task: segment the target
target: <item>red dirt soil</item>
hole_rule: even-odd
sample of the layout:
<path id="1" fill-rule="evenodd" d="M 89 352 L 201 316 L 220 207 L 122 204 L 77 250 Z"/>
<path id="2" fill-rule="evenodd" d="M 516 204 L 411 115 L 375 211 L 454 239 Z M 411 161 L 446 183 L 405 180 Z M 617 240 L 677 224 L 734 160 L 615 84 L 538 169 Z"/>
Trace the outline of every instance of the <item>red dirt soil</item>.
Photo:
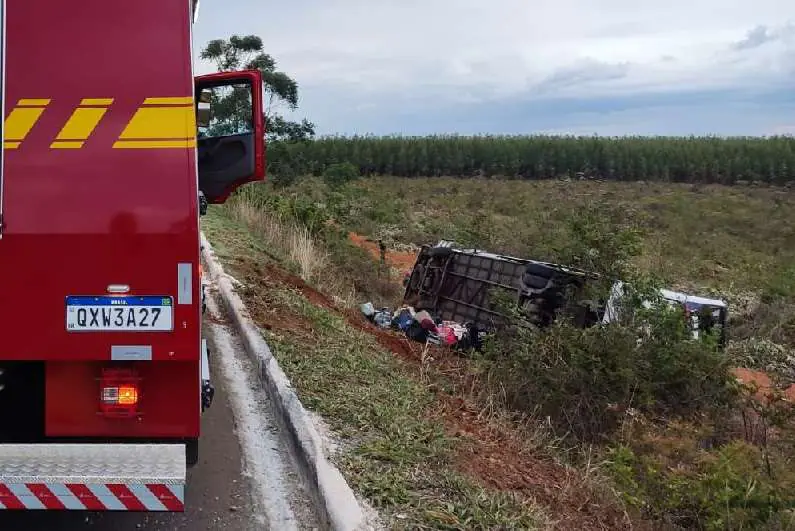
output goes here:
<path id="1" fill-rule="evenodd" d="M 353 327 L 373 335 L 382 347 L 410 361 L 416 361 L 420 360 L 422 348 L 416 343 L 403 336 L 398 335 L 388 331 L 379 329 L 373 325 L 365 321 L 360 313 L 351 309 L 343 309 L 338 307 L 331 298 L 309 285 L 302 279 L 271 265 L 265 265 L 261 270 L 260 277 L 264 276 L 281 284 L 292 288 L 298 291 L 310 302 L 316 306 L 335 312 L 343 316 L 348 324 Z"/>
<path id="2" fill-rule="evenodd" d="M 510 491 L 539 502 L 554 521 L 554 528 L 565 530 L 607 530 L 632 529 L 632 523 L 617 503 L 598 499 L 597 495 L 586 486 L 578 473 L 532 453 L 521 440 L 517 432 L 482 417 L 473 404 L 461 398 L 441 395 L 442 401 L 441 416 L 449 435 L 465 440 L 455 458 L 460 471 L 484 485 L 502 491 Z"/>
<path id="3" fill-rule="evenodd" d="M 774 387 L 774 385 L 769 375 L 762 371 L 753 370 L 744 368 L 736 368 L 732 371 L 738 379 L 747 384 L 755 385 L 757 388 L 755 395 L 756 398 L 761 400 L 769 397 Z M 792 402 L 795 402 L 795 383 L 783 391 L 783 397 Z"/>
<path id="4" fill-rule="evenodd" d="M 385 253 L 385 261 L 391 267 L 403 271 L 412 269 L 416 260 L 417 254 L 412 252 L 405 252 L 391 251 L 387 249 Z M 370 240 L 365 237 L 354 232 L 349 232 L 349 239 L 353 244 L 369 252 L 375 261 L 380 261 L 380 250 L 377 243 Z"/>

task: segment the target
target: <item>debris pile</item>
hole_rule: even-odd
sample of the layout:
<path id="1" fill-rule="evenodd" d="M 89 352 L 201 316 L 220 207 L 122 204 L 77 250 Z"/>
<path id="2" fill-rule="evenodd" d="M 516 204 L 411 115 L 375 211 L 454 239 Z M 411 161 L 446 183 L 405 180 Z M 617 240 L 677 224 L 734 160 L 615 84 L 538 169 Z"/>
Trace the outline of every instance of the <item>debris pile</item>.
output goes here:
<path id="1" fill-rule="evenodd" d="M 382 329 L 389 329 L 402 332 L 410 339 L 422 343 L 445 346 L 460 350 L 481 349 L 486 330 L 481 330 L 473 323 L 467 323 L 463 324 L 452 321 L 447 321 L 433 315 L 427 310 L 418 310 L 410 306 L 403 306 L 394 311 L 384 308 L 376 309 L 372 303 L 368 302 L 360 306 L 361 313 L 371 322 Z"/>

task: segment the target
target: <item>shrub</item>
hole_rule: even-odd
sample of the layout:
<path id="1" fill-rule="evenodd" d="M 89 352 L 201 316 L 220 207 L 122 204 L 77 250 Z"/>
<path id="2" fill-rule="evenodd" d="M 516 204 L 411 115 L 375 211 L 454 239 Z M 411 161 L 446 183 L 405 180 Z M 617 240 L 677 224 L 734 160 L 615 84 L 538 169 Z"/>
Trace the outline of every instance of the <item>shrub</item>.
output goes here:
<path id="1" fill-rule="evenodd" d="M 383 276 L 378 265 L 366 251 L 354 245 L 349 241 L 347 232 L 338 226 L 335 213 L 341 206 L 335 203 L 344 199 L 344 193 L 328 194 L 325 202 L 299 192 L 283 190 L 276 193 L 270 184 L 256 184 L 240 189 L 232 200 L 228 201 L 226 207 L 232 215 L 251 226 L 250 220 L 254 218 L 273 221 L 280 227 L 290 227 L 289 231 L 271 230 L 265 235 L 262 230 L 258 231 L 269 244 L 287 249 L 287 258 L 298 265 L 304 277 L 311 278 L 319 285 L 346 303 L 352 304 L 370 299 L 377 304 L 394 304 L 400 292 L 400 285 Z M 245 212 L 247 216 L 241 217 L 241 212 Z"/>
<path id="2" fill-rule="evenodd" d="M 359 171 L 357 167 L 348 162 L 330 164 L 323 173 L 323 179 L 329 186 L 336 187 L 342 186 L 359 178 Z"/>
<path id="3" fill-rule="evenodd" d="M 735 529 L 790 529 L 795 523 L 791 510 L 795 504 L 795 474 L 785 460 L 777 459 L 771 464 L 760 449 L 742 441 L 735 441 L 712 451 L 699 449 L 697 441 L 685 438 L 679 433 L 679 442 L 676 446 L 676 466 L 669 466 L 668 456 L 661 453 L 639 453 L 624 445 L 615 446 L 608 451 L 605 466 L 625 494 L 624 498 L 626 502 L 640 509 L 648 516 L 679 528 L 712 530 Z M 658 440 L 656 448 L 662 448 Z"/>
<path id="4" fill-rule="evenodd" d="M 727 360 L 718 349 L 715 341 L 706 339 L 691 340 L 681 312 L 671 310 L 647 317 L 642 338 L 635 327 L 619 323 L 582 328 L 562 319 L 545 329 L 518 326 L 502 331 L 496 339 L 488 343 L 485 352 L 491 380 L 500 386 L 511 407 L 524 412 L 529 411 L 546 418 L 562 432 L 581 440 L 595 441 L 610 435 L 619 427 L 626 411 L 634 409 L 651 415 L 691 415 L 730 406 L 736 393 Z"/>
<path id="5" fill-rule="evenodd" d="M 502 330 L 486 347 L 485 356 L 490 378 L 498 386 L 512 408 L 524 412 L 530 411 L 546 418 L 561 431 L 580 440 L 599 440 L 613 433 L 628 409 L 654 415 L 690 416 L 727 408 L 733 404 L 737 394 L 728 359 L 720 352 L 715 336 L 705 334 L 694 340 L 681 309 L 659 304 L 647 310 L 640 305 L 641 300 L 657 300 L 654 280 L 640 277 L 628 268 L 629 260 L 638 253 L 637 234 L 630 220 L 620 218 L 603 204 L 595 203 L 568 219 L 569 237 L 559 254 L 571 257 L 601 276 L 595 287 L 594 297 L 604 300 L 613 281 L 619 277 L 629 281 L 627 302 L 634 306 L 622 321 L 582 329 L 561 315 L 553 325 L 543 329 L 522 325 L 518 314 L 514 314 L 515 325 Z"/>
<path id="6" fill-rule="evenodd" d="M 731 369 L 740 359 L 753 358 L 762 366 L 789 361 L 786 349 L 780 347 L 773 354 L 755 344 L 734 345 L 725 353 L 718 348 L 717 335 L 703 334 L 694 340 L 681 309 L 655 305 L 645 307 L 639 303 L 645 299 L 654 301 L 658 286 L 656 280 L 638 276 L 627 266 L 639 250 L 632 220 L 620 219 L 596 203 L 566 221 L 558 254 L 601 275 L 602 282 L 596 282 L 597 297 L 617 278 L 629 281 L 628 309 L 617 322 L 585 328 L 575 326 L 564 314 L 543 330 L 525 323 L 517 312 L 514 301 L 501 301 L 503 312 L 513 302 L 513 322 L 488 342 L 482 358 L 489 380 L 513 409 L 543 417 L 559 435 L 579 444 L 596 442 L 606 458 L 603 467 L 626 503 L 667 528 L 715 530 L 722 529 L 793 529 L 795 473 L 791 466 L 795 435 L 792 425 L 795 409 L 778 393 L 767 401 L 741 387 Z"/>

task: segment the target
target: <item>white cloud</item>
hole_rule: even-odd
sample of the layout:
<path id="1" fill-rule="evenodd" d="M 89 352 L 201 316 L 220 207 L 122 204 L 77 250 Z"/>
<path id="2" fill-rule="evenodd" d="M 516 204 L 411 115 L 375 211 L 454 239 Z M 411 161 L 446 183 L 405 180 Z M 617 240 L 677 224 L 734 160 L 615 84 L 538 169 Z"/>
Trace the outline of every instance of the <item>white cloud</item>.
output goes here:
<path id="1" fill-rule="evenodd" d="M 795 125 L 779 125 L 772 127 L 769 133 L 771 135 L 784 135 L 791 136 L 795 135 Z"/>
<path id="2" fill-rule="evenodd" d="M 294 76 L 314 101 L 304 100 L 304 108 L 319 109 L 334 102 L 317 100 L 320 94 L 345 92 L 360 106 L 381 106 L 390 104 L 443 105 L 514 98 L 599 97 L 645 93 L 740 89 L 748 91 L 795 86 L 795 2 L 784 0 L 667 0 L 663 2 L 626 0 L 295 0 L 287 5 L 260 0 L 205 0 L 196 30 L 197 48 L 211 38 L 248 33 L 260 34 L 281 68 Z"/>

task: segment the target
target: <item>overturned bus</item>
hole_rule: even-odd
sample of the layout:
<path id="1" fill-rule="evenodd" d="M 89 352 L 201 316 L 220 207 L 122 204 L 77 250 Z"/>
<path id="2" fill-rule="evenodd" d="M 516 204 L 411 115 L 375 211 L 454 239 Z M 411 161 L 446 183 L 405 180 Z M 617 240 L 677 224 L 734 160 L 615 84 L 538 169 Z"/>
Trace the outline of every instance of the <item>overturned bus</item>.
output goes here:
<path id="1" fill-rule="evenodd" d="M 541 327 L 548 326 L 561 314 L 571 318 L 575 324 L 585 327 L 615 321 L 620 315 L 621 299 L 624 295 L 624 285 L 620 280 L 614 284 L 606 300 L 595 300 L 587 289 L 589 284 L 599 278 L 596 274 L 563 265 L 502 255 L 473 249 L 459 249 L 451 242 L 444 240 L 435 245 L 422 247 L 412 270 L 405 280 L 404 303 L 419 309 L 424 309 L 446 321 L 475 324 L 478 328 L 487 330 L 501 327 L 508 317 L 496 300 L 495 290 L 512 298 L 529 321 Z M 722 300 L 699 297 L 668 290 L 660 290 L 661 300 L 684 309 L 695 338 L 703 331 L 719 326 L 721 345 L 725 344 L 726 334 L 727 304 Z"/>

